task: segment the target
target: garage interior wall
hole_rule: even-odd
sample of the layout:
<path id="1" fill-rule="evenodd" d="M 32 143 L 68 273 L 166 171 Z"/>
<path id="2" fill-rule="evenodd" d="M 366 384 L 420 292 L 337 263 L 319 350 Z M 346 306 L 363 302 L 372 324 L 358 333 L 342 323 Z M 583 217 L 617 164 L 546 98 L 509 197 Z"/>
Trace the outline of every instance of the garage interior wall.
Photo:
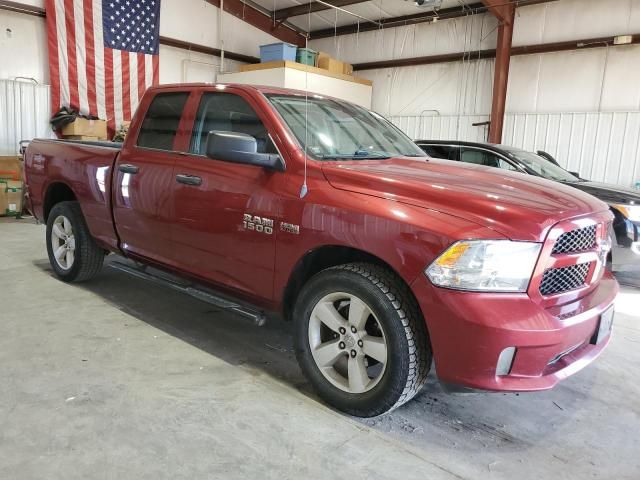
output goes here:
<path id="1" fill-rule="evenodd" d="M 45 19 L 31 15 L 0 10 L 0 102 L 0 155 L 12 155 L 17 152 L 19 139 L 53 136 L 48 123 L 49 113 L 49 78 L 47 40 Z M 161 36 L 208 47 L 220 48 L 218 33 L 218 8 L 202 0 L 161 0 L 160 31 Z M 173 47 L 160 45 L 160 83 L 215 81 L 220 64 L 220 57 Z M 256 57 L 259 52 L 259 45 L 280 41 L 274 37 L 229 14 L 224 14 L 223 37 L 225 50 Z M 225 59 L 224 64 L 225 71 L 236 71 L 241 62 Z M 44 8 L 44 0 L 31 0 L 18 3 Z M 26 79 L 34 79 L 37 84 Z"/>
<path id="2" fill-rule="evenodd" d="M 590 179 L 630 185 L 640 180 L 640 45 L 606 47 L 512 57 L 510 71 L 503 142 L 530 150 L 544 150 L 554 155 L 562 165 Z M 490 115 L 494 60 L 471 60 L 459 62 L 358 71 L 357 75 L 373 80 L 373 109 L 388 117 L 414 139 L 454 139 L 486 141 L 488 127 L 471 125 L 488 121 Z M 312 48 L 327 52 L 350 63 L 356 63 L 474 51 L 495 48 L 497 21 L 491 14 L 483 14 L 315 40 L 310 42 Z M 513 44 L 519 46 L 640 33 L 640 0 L 557 0 L 559 1 L 517 8 Z"/>

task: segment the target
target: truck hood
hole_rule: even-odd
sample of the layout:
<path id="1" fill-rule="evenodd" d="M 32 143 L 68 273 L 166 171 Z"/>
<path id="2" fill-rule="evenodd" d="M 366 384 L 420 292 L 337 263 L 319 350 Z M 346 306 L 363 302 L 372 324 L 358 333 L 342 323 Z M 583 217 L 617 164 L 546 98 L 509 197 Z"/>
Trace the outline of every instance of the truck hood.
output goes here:
<path id="1" fill-rule="evenodd" d="M 604 203 L 592 196 L 565 185 L 528 175 L 498 170 L 494 168 L 436 159 L 425 160 L 403 157 L 386 160 L 367 160 L 324 163 L 322 169 L 329 183 L 335 188 L 383 198 L 433 210 L 468 220 L 491 229 L 513 240 L 543 241 L 550 227 L 562 220 L 603 211 L 609 209 Z"/>

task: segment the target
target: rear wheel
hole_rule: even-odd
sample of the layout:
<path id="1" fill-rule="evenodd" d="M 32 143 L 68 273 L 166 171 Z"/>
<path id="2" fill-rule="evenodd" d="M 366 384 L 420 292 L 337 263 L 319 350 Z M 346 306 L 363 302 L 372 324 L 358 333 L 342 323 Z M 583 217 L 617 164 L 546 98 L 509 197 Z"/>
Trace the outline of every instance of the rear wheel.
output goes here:
<path id="1" fill-rule="evenodd" d="M 101 269 L 105 253 L 95 242 L 91 236 L 78 203 L 74 201 L 59 202 L 54 206 L 48 216 L 46 234 L 48 255 L 52 267 L 57 276 L 64 281 L 71 282 L 79 282 L 93 278 Z"/>
<path id="2" fill-rule="evenodd" d="M 294 309 L 296 354 L 303 371 L 321 397 L 330 404 L 343 411 L 356 416 L 371 417 L 390 411 L 411 399 L 425 383 L 431 360 L 431 352 L 423 319 L 414 300 L 405 284 L 389 271 L 376 265 L 364 264 L 347 264 L 322 271 L 311 279 L 302 290 Z"/>

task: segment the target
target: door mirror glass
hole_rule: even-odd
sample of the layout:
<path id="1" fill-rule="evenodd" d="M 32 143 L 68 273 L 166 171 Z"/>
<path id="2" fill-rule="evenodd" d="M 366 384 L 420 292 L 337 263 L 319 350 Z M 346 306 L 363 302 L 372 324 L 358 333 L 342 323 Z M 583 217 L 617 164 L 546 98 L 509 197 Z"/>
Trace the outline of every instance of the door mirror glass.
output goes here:
<path id="1" fill-rule="evenodd" d="M 258 153 L 258 146 L 256 138 L 250 135 L 243 133 L 227 131 L 210 131 L 207 136 L 206 141 L 206 156 L 212 159 L 244 164 L 248 164 L 281 171 L 284 171 L 284 164 L 280 156 L 276 154 L 262 153 Z"/>

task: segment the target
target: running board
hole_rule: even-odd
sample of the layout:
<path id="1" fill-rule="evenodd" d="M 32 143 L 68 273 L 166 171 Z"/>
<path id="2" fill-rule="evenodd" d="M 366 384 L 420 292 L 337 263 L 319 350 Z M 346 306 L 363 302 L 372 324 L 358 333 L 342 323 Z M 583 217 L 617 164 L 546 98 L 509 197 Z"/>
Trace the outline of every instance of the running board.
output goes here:
<path id="1" fill-rule="evenodd" d="M 108 264 L 109 267 L 123 272 L 158 285 L 168 287 L 174 290 L 191 296 L 197 299 L 225 310 L 232 311 L 252 320 L 256 326 L 264 326 L 266 322 L 266 315 L 261 311 L 239 303 L 205 290 L 194 287 L 192 284 L 184 283 L 179 283 L 178 281 L 148 272 L 146 267 L 135 267 L 116 261 Z"/>

